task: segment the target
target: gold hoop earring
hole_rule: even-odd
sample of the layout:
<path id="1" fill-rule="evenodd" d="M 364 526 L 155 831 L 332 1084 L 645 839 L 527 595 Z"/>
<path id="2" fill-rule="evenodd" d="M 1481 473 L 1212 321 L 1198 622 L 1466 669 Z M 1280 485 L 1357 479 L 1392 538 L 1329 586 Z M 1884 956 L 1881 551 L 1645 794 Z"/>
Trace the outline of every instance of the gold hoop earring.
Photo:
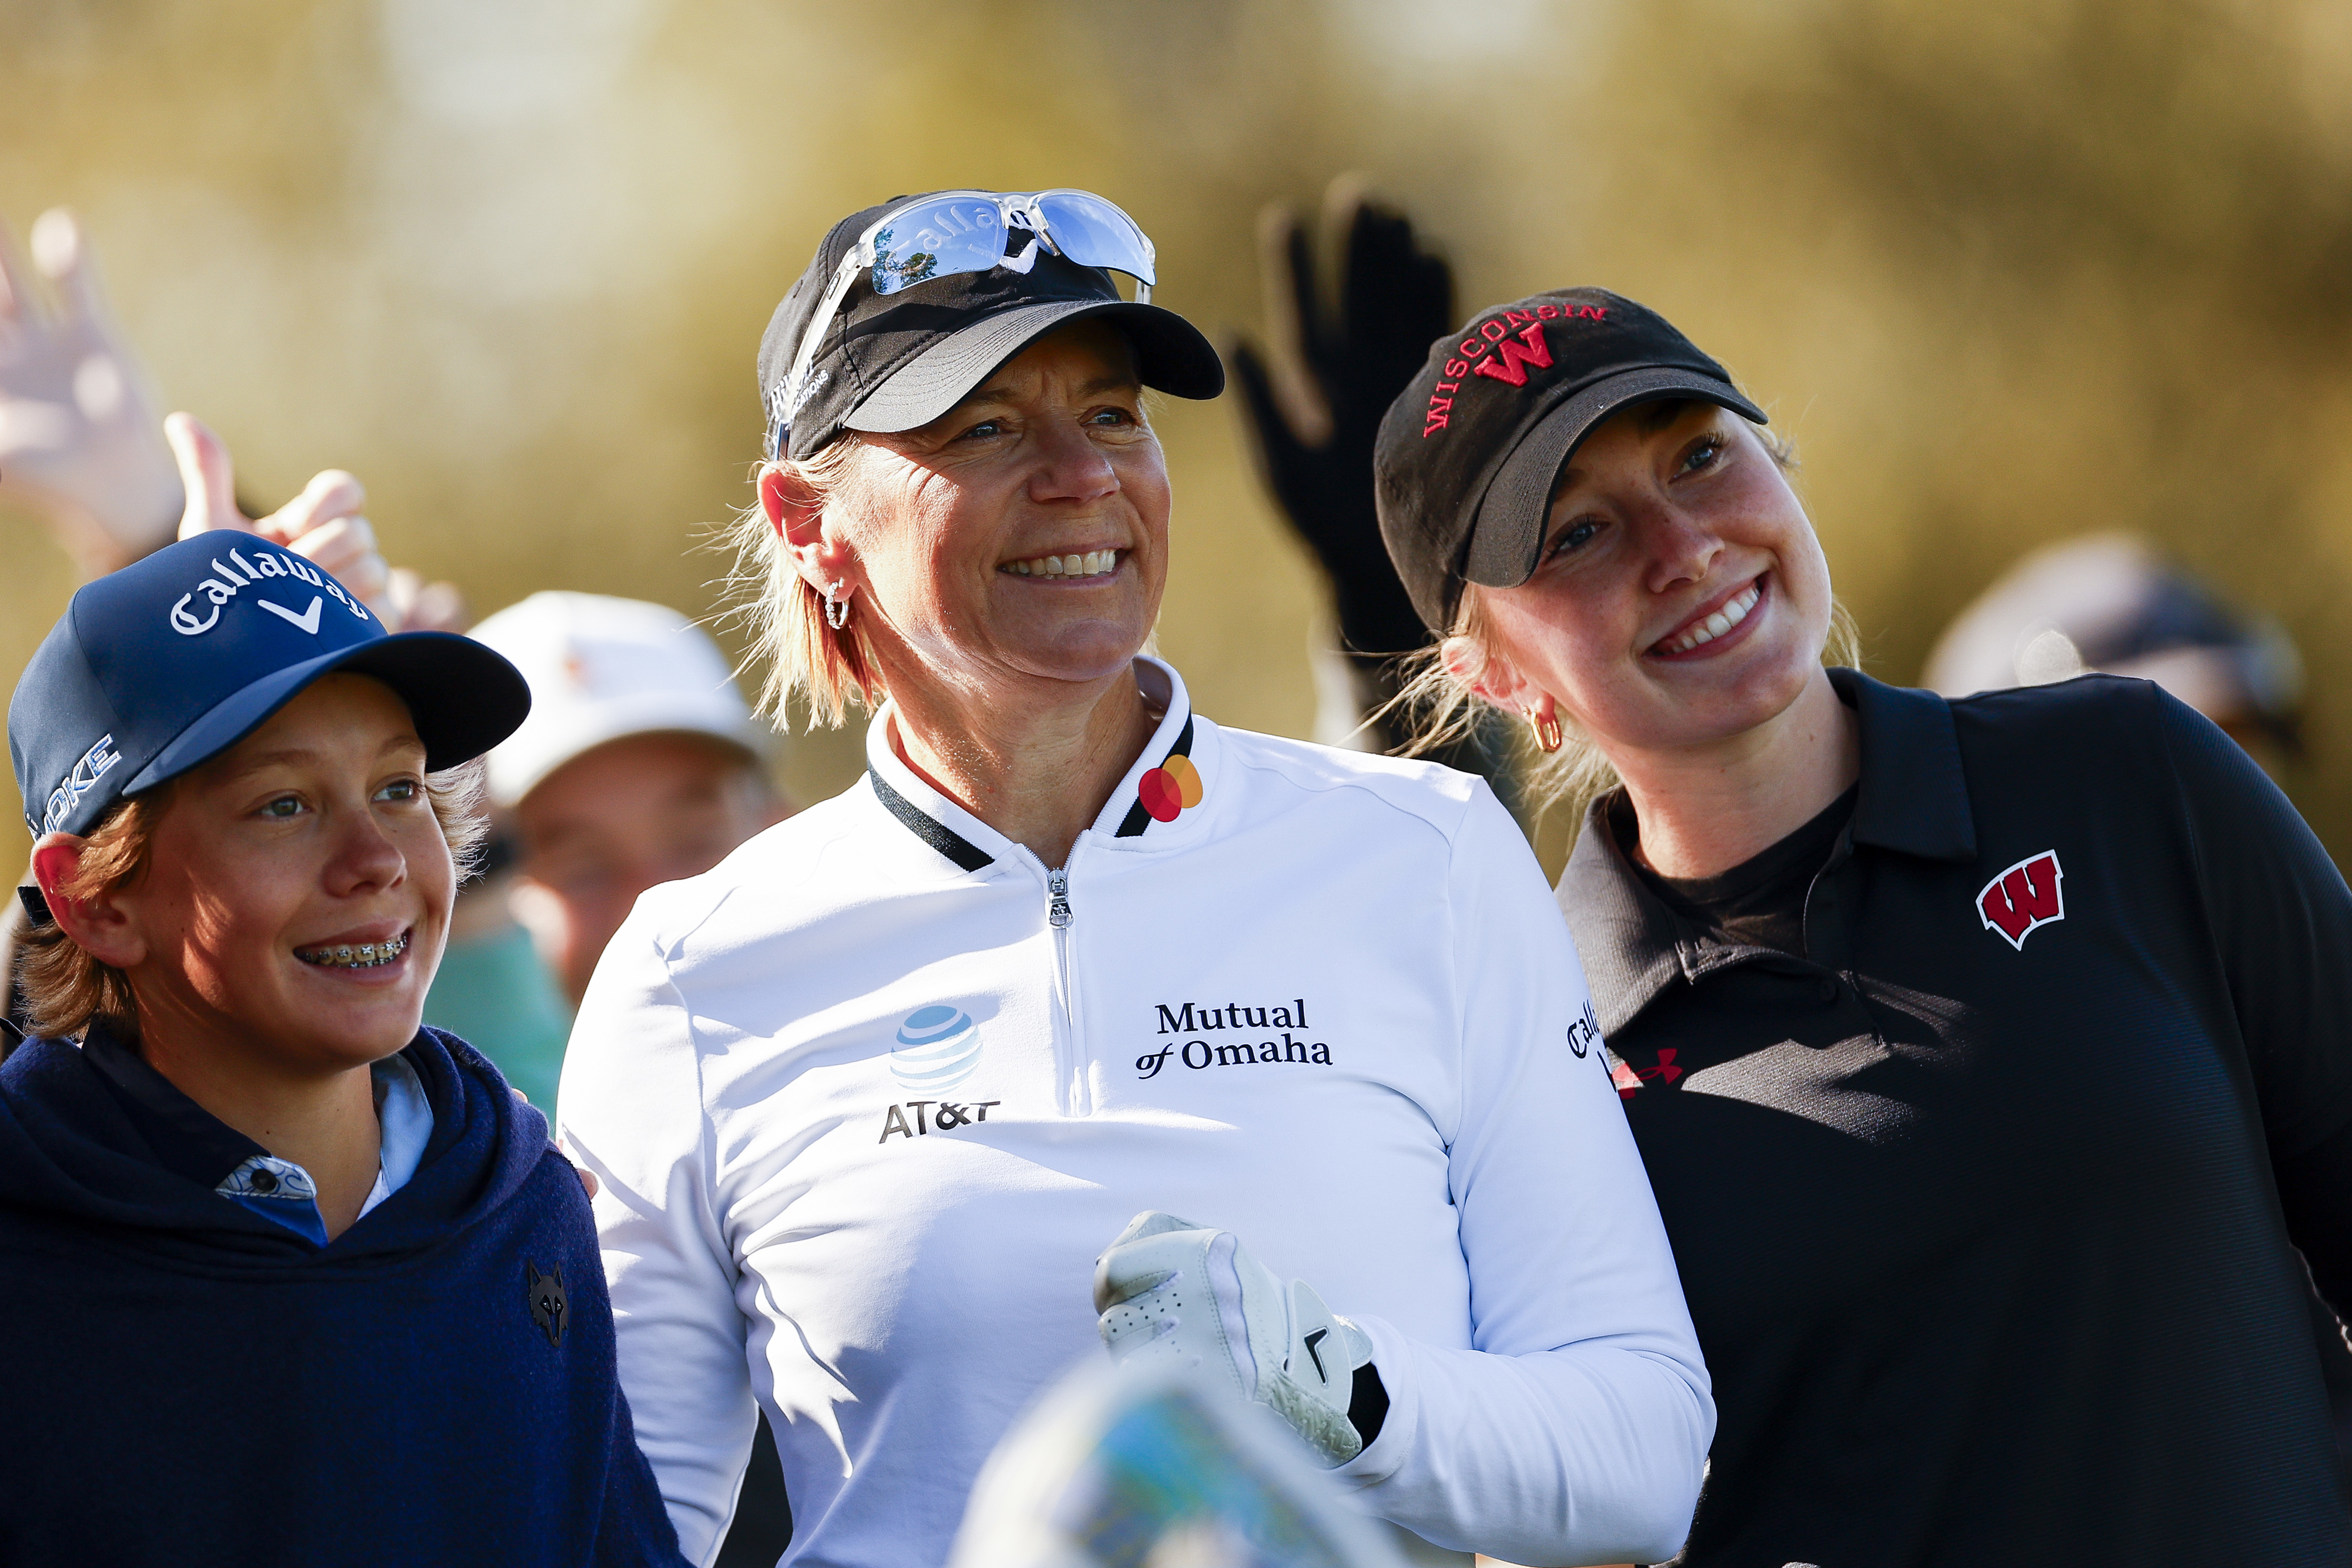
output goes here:
<path id="1" fill-rule="evenodd" d="M 1556 753 L 1563 743 L 1563 729 L 1555 714 L 1548 712 L 1540 713 L 1530 706 L 1523 711 L 1535 736 L 1539 749 L 1546 755 Z"/>

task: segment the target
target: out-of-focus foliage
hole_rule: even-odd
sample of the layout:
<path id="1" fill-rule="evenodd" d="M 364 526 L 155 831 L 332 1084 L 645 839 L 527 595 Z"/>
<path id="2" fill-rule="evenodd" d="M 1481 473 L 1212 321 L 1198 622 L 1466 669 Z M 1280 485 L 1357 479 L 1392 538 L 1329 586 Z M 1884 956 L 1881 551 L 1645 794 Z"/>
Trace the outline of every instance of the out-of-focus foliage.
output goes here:
<path id="1" fill-rule="evenodd" d="M 1091 186 L 1129 205 L 1160 244 L 1163 299 L 1218 332 L 1254 323 L 1255 210 L 1274 198 L 1308 205 L 1332 172 L 1361 168 L 1454 257 L 1465 308 L 1562 282 L 1600 282 L 1655 305 L 1729 364 L 1802 446 L 1807 496 L 1881 674 L 1911 679 L 1944 621 L 2026 548 L 2089 529 L 2139 528 L 2293 632 L 2313 671 L 2312 755 L 2285 779 L 2340 858 L 2352 850 L 2352 446 L 2336 434 L 2352 406 L 2352 9 L 2312 0 L 1630 0 L 1441 6 L 1391 0 L 1146 0 L 850 6 L 791 0 L 375 0 L 0 2 L 0 209 L 20 227 L 52 203 L 79 207 L 166 397 L 224 432 L 249 494 L 274 501 L 330 463 L 359 472 L 392 555 L 462 583 L 485 611 L 544 585 L 632 593 L 705 611 L 719 562 L 690 545 L 737 504 L 760 430 L 750 362 L 768 313 L 830 220 L 889 193 L 951 184 Z M 1306 733 L 1316 584 L 1255 488 L 1231 409 L 1172 404 L 1162 418 L 1178 483 L 1179 555 L 1161 635 L 1206 710 L 1235 723 Z M 64 559 L 28 528 L 0 526 L 0 666 L 18 669 L 71 586 Z M 813 796 L 855 775 L 855 745 L 826 739 L 796 749 L 790 782 Z"/>

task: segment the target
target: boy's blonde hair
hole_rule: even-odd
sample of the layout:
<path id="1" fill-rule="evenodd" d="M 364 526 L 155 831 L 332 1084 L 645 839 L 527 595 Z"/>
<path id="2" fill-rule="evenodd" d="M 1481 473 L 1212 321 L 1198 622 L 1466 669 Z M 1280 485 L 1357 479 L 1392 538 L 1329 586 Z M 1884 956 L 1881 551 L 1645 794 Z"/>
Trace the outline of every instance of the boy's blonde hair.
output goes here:
<path id="1" fill-rule="evenodd" d="M 96 958 L 50 920 L 22 932 L 15 972 L 32 1034 L 51 1038 L 79 1038 L 97 1020 L 124 1040 L 137 1038 L 137 1008 L 127 974 Z M 174 779 L 118 802 L 85 837 L 85 846 L 75 877 L 58 891 L 65 897 L 86 901 L 135 884 L 148 871 L 155 831 L 174 796 Z M 427 795 L 461 877 L 470 873 L 488 828 L 483 808 L 482 763 L 477 760 L 425 778 Z"/>

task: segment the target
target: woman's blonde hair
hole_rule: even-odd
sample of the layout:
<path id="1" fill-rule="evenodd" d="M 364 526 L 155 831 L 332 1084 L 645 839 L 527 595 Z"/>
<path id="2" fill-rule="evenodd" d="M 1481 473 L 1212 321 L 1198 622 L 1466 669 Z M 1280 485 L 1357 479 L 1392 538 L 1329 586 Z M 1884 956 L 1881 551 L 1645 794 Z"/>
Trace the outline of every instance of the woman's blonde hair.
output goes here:
<path id="1" fill-rule="evenodd" d="M 825 596 L 800 574 L 778 526 L 769 519 L 762 502 L 756 498 L 724 529 L 719 544 L 733 557 L 726 585 L 736 605 L 730 617 L 748 626 L 751 645 L 744 664 L 766 663 L 756 707 L 782 728 L 789 728 L 788 703 L 797 692 L 806 703 L 811 727 L 841 727 L 852 705 L 873 706 L 887 694 L 860 615 L 853 614 L 847 626 L 837 631 L 825 621 Z M 772 469 L 795 478 L 820 506 L 840 491 L 864 442 L 854 434 L 846 434 L 806 460 L 782 459 L 761 465 L 754 472 L 755 486 Z"/>
<path id="2" fill-rule="evenodd" d="M 47 920 L 21 932 L 15 975 L 32 1034 L 50 1038 L 79 1038 L 95 1019 L 125 1040 L 137 1038 L 137 1008 L 127 974 L 96 957 L 68 937 L 56 922 Z M 134 885 L 149 869 L 155 831 L 175 792 L 173 779 L 118 803 L 87 835 L 75 876 L 58 891 L 66 897 L 84 901 Z M 425 777 L 427 795 L 461 879 L 471 873 L 488 827 L 483 806 L 483 764 L 478 760 Z"/>
<path id="3" fill-rule="evenodd" d="M 1409 737 L 1402 754 L 1419 755 L 1466 737 L 1484 701 L 1475 691 L 1494 655 L 1495 641 L 1479 585 L 1467 584 L 1447 638 L 1400 659 L 1401 689 L 1381 713 Z M 1591 802 L 1616 787 L 1621 779 L 1598 744 L 1564 713 L 1559 716 L 1563 738 L 1557 750 L 1546 755 L 1534 742 L 1532 726 L 1515 726 L 1514 769 L 1531 819 L 1561 805 L 1569 808 L 1571 843 Z M 1864 656 L 1858 626 L 1843 604 L 1833 599 L 1822 655 L 1824 664 L 1859 668 Z M 1777 465 L 1790 472 L 1798 466 L 1792 444 L 1759 426 L 1752 430 Z M 1454 644 L 1462 668 L 1450 667 L 1445 652 Z"/>

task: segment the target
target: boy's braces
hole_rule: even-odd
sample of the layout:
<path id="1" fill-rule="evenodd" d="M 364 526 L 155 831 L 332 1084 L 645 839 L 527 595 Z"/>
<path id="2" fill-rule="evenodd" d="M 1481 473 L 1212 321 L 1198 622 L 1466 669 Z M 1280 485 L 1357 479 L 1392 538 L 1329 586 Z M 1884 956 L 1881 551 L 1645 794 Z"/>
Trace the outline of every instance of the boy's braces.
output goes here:
<path id="1" fill-rule="evenodd" d="M 296 955 L 303 962 L 320 967 L 359 967 L 382 966 L 394 961 L 402 956 L 408 943 L 408 933 L 404 932 L 382 943 L 345 945 L 305 950 L 298 949 Z"/>

